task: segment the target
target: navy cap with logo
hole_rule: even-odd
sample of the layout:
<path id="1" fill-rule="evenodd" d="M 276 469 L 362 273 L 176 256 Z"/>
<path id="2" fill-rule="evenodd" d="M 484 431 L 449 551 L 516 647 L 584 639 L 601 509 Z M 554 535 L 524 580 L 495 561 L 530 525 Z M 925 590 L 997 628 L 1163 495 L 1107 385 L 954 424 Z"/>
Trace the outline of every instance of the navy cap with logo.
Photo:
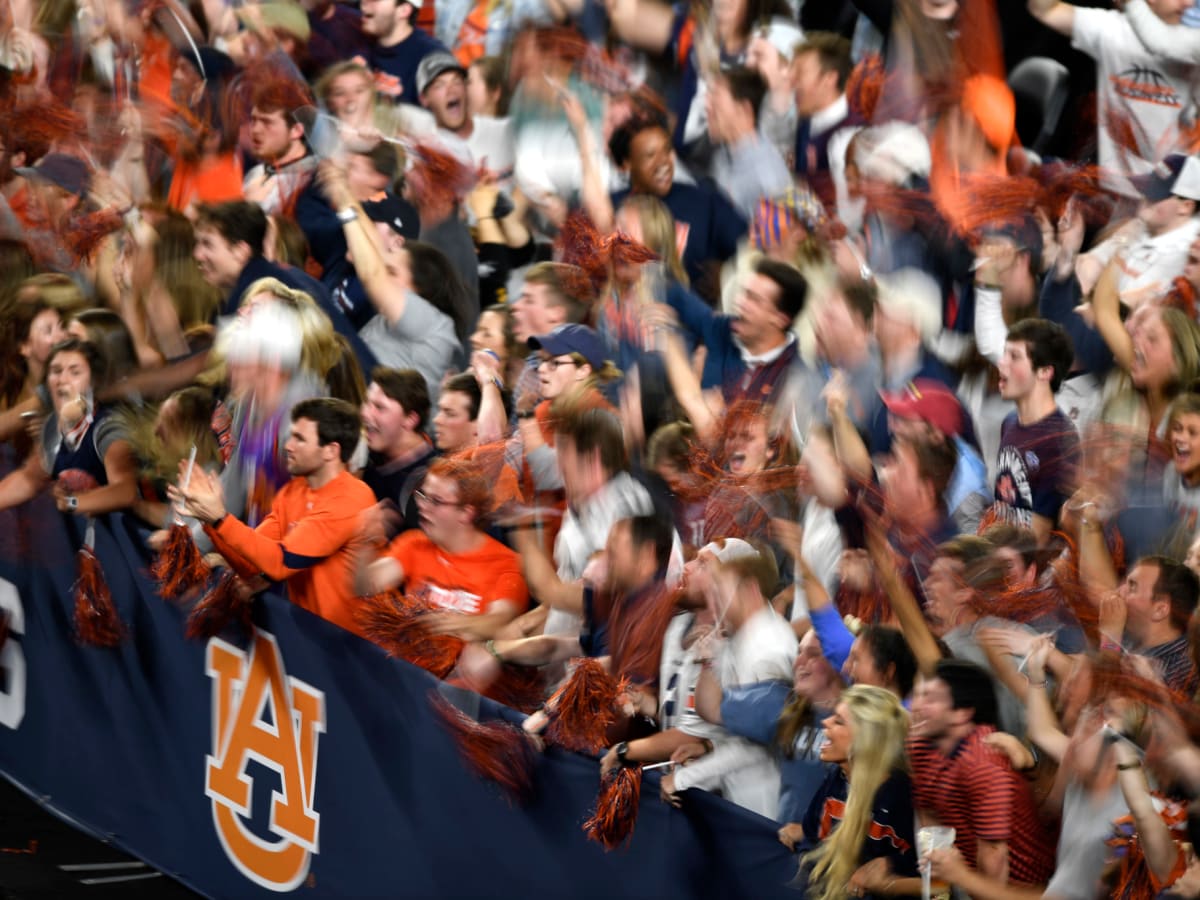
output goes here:
<path id="1" fill-rule="evenodd" d="M 580 355 L 597 372 L 609 358 L 609 351 L 604 342 L 594 330 L 586 326 L 577 324 L 565 324 L 546 334 L 528 338 L 527 343 L 531 349 L 544 351 L 552 356 L 557 356 L 575 353 Z"/>
<path id="2" fill-rule="evenodd" d="M 420 233 L 420 225 L 417 211 L 412 205 L 393 194 L 387 193 L 381 199 L 364 201 L 361 205 L 364 211 L 372 221 L 385 224 L 407 240 L 417 240 Z"/>
<path id="3" fill-rule="evenodd" d="M 91 175 L 85 162 L 77 157 L 61 153 L 48 153 L 32 167 L 21 167 L 14 170 L 18 175 L 31 179 L 47 181 L 74 195 L 82 197 L 86 195 L 90 187 Z"/>
<path id="4" fill-rule="evenodd" d="M 1156 203 L 1173 196 L 1200 201 L 1200 159 L 1176 152 L 1166 157 L 1149 173 L 1131 177 L 1130 181 L 1149 202 Z"/>
<path id="5" fill-rule="evenodd" d="M 422 96 L 431 83 L 442 74 L 448 71 L 457 71 L 466 76 L 467 71 L 453 54 L 443 51 L 439 51 L 426 55 L 421 61 L 417 70 L 416 79 L 417 95 Z"/>

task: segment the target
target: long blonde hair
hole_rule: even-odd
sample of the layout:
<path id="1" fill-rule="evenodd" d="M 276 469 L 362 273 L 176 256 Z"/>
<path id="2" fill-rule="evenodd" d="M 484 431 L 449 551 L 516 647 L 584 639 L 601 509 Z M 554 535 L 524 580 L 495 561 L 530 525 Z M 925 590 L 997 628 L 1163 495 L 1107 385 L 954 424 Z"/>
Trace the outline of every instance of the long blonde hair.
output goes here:
<path id="1" fill-rule="evenodd" d="M 845 886 L 860 864 L 862 851 L 872 819 L 874 802 L 878 790 L 894 773 L 905 766 L 905 744 L 908 728 L 907 715 L 896 695 L 882 688 L 856 684 L 842 693 L 839 702 L 847 707 L 853 722 L 853 737 L 850 750 L 851 772 L 849 789 L 843 818 L 821 844 L 806 856 L 806 863 L 815 863 L 810 878 L 810 896 L 816 900 L 840 900 L 845 894 Z"/>
<path id="2" fill-rule="evenodd" d="M 630 194 L 621 205 L 631 209 L 638 215 L 642 229 L 642 239 L 646 247 L 658 254 L 667 272 L 680 284 L 686 288 L 689 284 L 688 276 L 680 258 L 676 236 L 675 221 L 671 212 L 660 199 L 646 194 Z"/>

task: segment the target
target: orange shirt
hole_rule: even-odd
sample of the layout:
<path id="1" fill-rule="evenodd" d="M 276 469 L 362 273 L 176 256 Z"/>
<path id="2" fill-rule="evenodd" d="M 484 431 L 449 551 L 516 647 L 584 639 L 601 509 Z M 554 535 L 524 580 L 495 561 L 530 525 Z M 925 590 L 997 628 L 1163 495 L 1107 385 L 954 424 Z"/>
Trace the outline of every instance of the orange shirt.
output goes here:
<path id="1" fill-rule="evenodd" d="M 519 614 L 528 606 L 528 590 L 522 575 L 519 558 L 516 553 L 491 537 L 485 535 L 478 549 L 462 554 L 451 554 L 439 548 L 420 529 L 411 529 L 402 533 L 391 542 L 386 553 L 398 561 L 404 572 L 406 593 L 426 599 L 436 606 L 468 614 L 486 614 L 492 605 L 505 600 L 515 605 Z"/>
<path id="2" fill-rule="evenodd" d="M 243 175 L 241 161 L 237 154 L 231 152 L 217 157 L 193 162 L 177 159 L 168 196 L 168 204 L 173 208 L 184 212 L 192 203 L 215 203 L 243 198 Z"/>
<path id="3" fill-rule="evenodd" d="M 356 598 L 353 583 L 361 513 L 376 503 L 372 489 L 345 471 L 317 491 L 310 488 L 305 478 L 294 477 L 275 495 L 269 514 L 255 530 L 228 514 L 218 528 L 206 527 L 218 550 L 241 576 L 250 577 L 260 574 L 277 581 L 285 581 L 290 601 L 352 632 L 362 634 L 353 616 Z"/>

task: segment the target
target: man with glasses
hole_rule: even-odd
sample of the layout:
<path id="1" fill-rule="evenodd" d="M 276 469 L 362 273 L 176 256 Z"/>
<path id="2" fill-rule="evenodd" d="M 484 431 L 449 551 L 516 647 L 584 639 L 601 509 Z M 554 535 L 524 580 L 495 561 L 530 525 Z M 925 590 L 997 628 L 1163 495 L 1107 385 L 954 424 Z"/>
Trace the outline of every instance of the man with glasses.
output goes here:
<path id="1" fill-rule="evenodd" d="M 421 527 L 400 534 L 378 559 L 360 558 L 357 586 L 361 594 L 368 595 L 403 586 L 405 593 L 425 599 L 447 611 L 425 621 L 434 632 L 451 633 L 470 641 L 488 640 L 528 606 L 528 593 L 517 554 L 483 532 L 479 526 L 491 508 L 491 486 L 482 468 L 467 460 L 444 458 L 434 461 L 415 495 Z"/>

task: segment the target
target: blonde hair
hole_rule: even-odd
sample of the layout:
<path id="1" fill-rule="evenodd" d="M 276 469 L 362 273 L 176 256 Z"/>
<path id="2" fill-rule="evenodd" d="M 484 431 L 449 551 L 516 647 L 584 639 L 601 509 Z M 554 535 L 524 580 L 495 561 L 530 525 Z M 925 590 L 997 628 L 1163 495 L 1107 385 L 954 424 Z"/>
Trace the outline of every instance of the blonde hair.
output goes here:
<path id="1" fill-rule="evenodd" d="M 838 900 L 845 896 L 845 886 L 860 864 L 862 850 L 872 821 L 874 801 L 879 789 L 895 772 L 904 768 L 908 719 L 897 695 L 885 689 L 866 685 L 856 685 L 843 692 L 839 702 L 847 707 L 853 724 L 853 735 L 850 753 L 852 772 L 843 818 L 821 844 L 806 856 L 806 863 L 814 863 L 810 879 L 810 896 L 817 900 Z"/>
<path id="2" fill-rule="evenodd" d="M 662 261 L 665 268 L 676 281 L 685 287 L 689 286 L 689 280 L 680 257 L 676 240 L 675 220 L 671 212 L 661 200 L 648 194 L 630 194 L 621 205 L 634 211 L 639 217 L 645 246 L 658 255 Z"/>
<path id="3" fill-rule="evenodd" d="M 20 286 L 19 293 L 29 292 L 23 299 L 37 299 L 65 315 L 71 315 L 89 307 L 89 305 L 79 286 L 69 275 L 53 272 L 35 274 L 24 280 Z"/>
<path id="4" fill-rule="evenodd" d="M 300 367 L 323 378 L 340 362 L 342 351 L 335 337 L 336 332 L 329 317 L 309 294 L 288 287 L 275 278 L 263 278 L 252 283 L 243 294 L 239 306 L 243 306 L 256 295 L 265 293 L 293 311 L 298 319 L 301 335 Z"/>
<path id="5" fill-rule="evenodd" d="M 356 74 L 360 76 L 369 88 L 371 107 L 375 107 L 377 94 L 375 82 L 370 70 L 364 65 L 353 60 L 347 60 L 335 64 L 326 69 L 318 78 L 314 86 L 314 93 L 323 104 L 328 108 L 332 84 L 337 78 L 347 74 Z"/>

